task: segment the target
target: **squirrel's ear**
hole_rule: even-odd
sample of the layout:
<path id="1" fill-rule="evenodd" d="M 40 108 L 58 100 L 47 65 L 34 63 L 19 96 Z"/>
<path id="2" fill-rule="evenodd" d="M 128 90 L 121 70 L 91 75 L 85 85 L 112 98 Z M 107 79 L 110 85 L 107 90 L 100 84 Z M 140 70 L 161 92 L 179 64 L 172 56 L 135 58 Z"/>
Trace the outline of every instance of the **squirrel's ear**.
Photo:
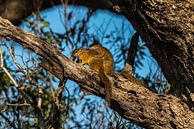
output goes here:
<path id="1" fill-rule="evenodd" d="M 95 40 L 94 41 L 90 46 L 89 44 L 89 48 L 90 48 L 97 45 L 101 45 L 99 41 Z"/>

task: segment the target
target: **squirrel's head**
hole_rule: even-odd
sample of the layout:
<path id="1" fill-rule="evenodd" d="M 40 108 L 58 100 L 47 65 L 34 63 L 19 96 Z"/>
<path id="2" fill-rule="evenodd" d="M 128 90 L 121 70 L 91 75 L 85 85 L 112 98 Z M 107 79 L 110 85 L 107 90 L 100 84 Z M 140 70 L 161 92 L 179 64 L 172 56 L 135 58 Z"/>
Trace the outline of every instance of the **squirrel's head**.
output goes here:
<path id="1" fill-rule="evenodd" d="M 89 54 L 88 56 L 88 50 L 83 48 L 80 48 L 72 52 L 73 61 L 77 62 L 75 63 L 80 63 L 81 61 L 82 60 L 86 58 L 88 58 Z"/>

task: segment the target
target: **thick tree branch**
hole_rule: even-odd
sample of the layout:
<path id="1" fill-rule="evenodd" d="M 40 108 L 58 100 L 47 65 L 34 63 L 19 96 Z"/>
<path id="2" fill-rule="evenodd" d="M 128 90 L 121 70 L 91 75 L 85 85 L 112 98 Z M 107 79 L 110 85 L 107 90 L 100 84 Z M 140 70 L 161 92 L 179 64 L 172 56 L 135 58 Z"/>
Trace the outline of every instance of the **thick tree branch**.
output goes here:
<path id="1" fill-rule="evenodd" d="M 158 95 L 154 93 L 148 89 L 141 83 L 139 81 L 132 77 L 128 80 L 118 75 L 116 75 L 109 78 L 116 84 L 114 85 L 111 103 L 111 108 L 120 113 L 120 115 L 141 125 L 144 127 L 161 129 L 164 128 L 189 128 L 194 127 L 194 112 L 190 111 L 188 107 L 184 102 L 177 98 L 171 95 L 168 96 Z M 99 76 L 90 70 L 75 64 L 62 54 L 55 46 L 50 43 L 45 42 L 43 39 L 30 33 L 17 28 L 8 21 L 0 17 L 0 36 L 7 39 L 11 39 L 17 42 L 25 48 L 31 50 L 37 54 L 44 58 L 44 61 L 40 65 L 52 73 L 59 78 L 63 80 L 63 74 L 67 78 L 72 80 L 80 84 L 82 88 L 99 96 L 104 96 L 104 88 L 100 86 L 101 82 Z"/>

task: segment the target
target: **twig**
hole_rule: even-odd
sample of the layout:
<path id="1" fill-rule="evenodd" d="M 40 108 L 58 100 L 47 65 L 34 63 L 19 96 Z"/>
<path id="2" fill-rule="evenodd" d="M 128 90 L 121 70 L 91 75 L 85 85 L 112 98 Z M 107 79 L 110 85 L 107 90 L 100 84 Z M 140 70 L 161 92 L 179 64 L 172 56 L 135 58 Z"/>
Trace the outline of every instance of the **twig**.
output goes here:
<path id="1" fill-rule="evenodd" d="M 5 73 L 13 83 L 15 86 L 16 87 L 18 87 L 18 85 L 16 81 L 14 79 L 10 74 L 6 68 L 4 66 L 3 62 L 3 58 L 2 49 L 0 45 L 0 68 L 2 68 Z M 2 40 L 0 37 L 0 42 L 2 42 Z"/>
<path id="2" fill-rule="evenodd" d="M 67 80 L 66 78 L 64 81 L 60 81 L 59 85 L 56 92 L 55 104 L 56 104 L 59 109 L 60 106 L 61 99 L 62 97 L 62 93 L 65 87 L 65 84 Z"/>
<path id="3" fill-rule="evenodd" d="M 19 86 L 12 76 L 10 74 L 6 68 L 4 67 L 2 67 L 2 68 L 5 73 L 13 83 L 15 86 L 16 87 L 18 87 Z"/>
<path id="4" fill-rule="evenodd" d="M 30 104 L 26 103 L 20 104 L 16 104 L 6 103 L 7 106 L 12 106 L 19 107 L 26 106 L 30 106 Z"/>
<path id="5" fill-rule="evenodd" d="M 38 98 L 37 106 L 41 109 L 42 103 L 42 97 L 40 95 Z M 43 91 L 41 87 L 39 85 L 38 90 L 39 94 L 43 94 Z"/>

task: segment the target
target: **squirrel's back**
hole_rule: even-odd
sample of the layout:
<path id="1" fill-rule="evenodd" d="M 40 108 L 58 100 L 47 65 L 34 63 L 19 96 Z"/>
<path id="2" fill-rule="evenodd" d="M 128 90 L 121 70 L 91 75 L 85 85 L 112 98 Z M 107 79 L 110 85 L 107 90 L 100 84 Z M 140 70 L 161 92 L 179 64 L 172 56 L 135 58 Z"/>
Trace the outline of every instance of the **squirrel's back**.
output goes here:
<path id="1" fill-rule="evenodd" d="M 98 53 L 97 57 L 102 58 L 103 58 L 103 62 L 104 72 L 108 74 L 113 74 L 114 72 L 114 61 L 113 57 L 111 53 L 108 49 L 104 47 L 100 44 L 99 43 L 96 43 L 92 44 L 89 48 L 89 50 L 94 50 L 98 52 Z"/>

